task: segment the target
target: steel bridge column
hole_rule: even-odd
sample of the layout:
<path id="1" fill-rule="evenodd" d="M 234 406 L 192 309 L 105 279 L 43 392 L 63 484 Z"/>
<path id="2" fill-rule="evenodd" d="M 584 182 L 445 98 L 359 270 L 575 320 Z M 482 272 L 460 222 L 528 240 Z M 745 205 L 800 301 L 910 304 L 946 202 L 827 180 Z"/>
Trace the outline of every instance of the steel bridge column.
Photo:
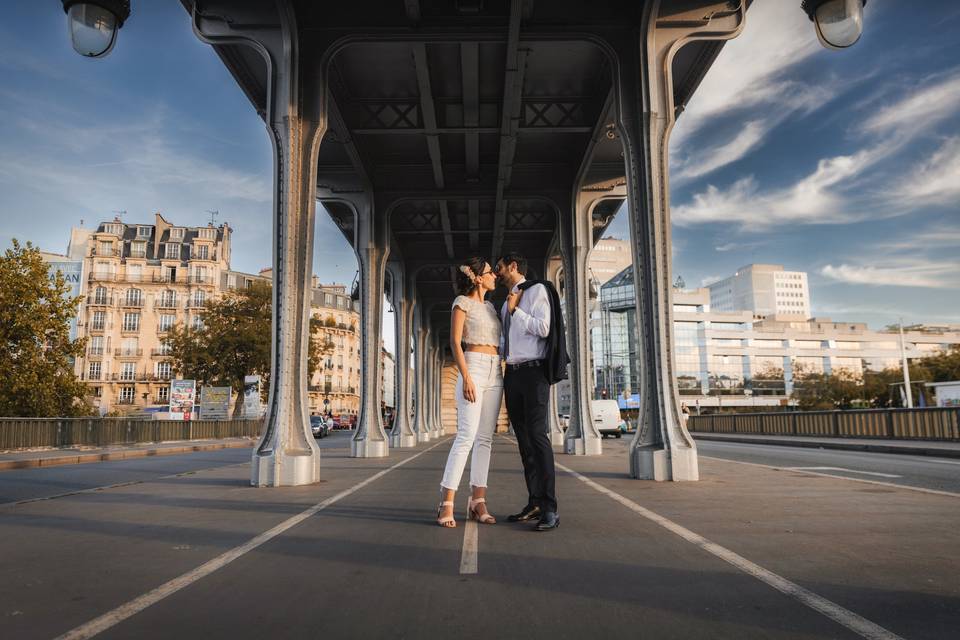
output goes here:
<path id="1" fill-rule="evenodd" d="M 192 16 L 195 34 L 206 43 L 256 46 L 274 71 L 267 76 L 269 82 L 265 121 L 275 147 L 272 235 L 273 272 L 271 364 L 270 389 L 262 436 L 252 455 L 251 484 L 255 486 L 292 486 L 318 482 L 320 474 L 320 452 L 310 432 L 307 364 L 309 345 L 310 292 L 316 195 L 316 179 L 319 144 L 327 127 L 324 80 L 310 62 L 320 55 L 310 48 L 318 44 L 300 42 L 294 10 L 288 3 L 245 8 L 243 24 L 277 25 L 270 28 L 245 29 L 241 24 L 230 24 L 218 16 L 232 14 L 228 6 L 218 7 L 212 2 L 204 18 L 195 9 Z"/>
<path id="2" fill-rule="evenodd" d="M 408 286 L 404 266 L 398 262 L 390 262 L 389 266 L 392 278 L 391 294 L 394 307 L 395 342 L 396 358 L 395 392 L 396 400 L 394 424 L 390 433 L 390 446 L 395 447 L 414 447 L 417 440 L 409 414 L 410 402 L 410 364 L 409 360 L 413 310 L 413 301 L 411 297 L 412 287 Z"/>
<path id="3" fill-rule="evenodd" d="M 674 373 L 670 213 L 669 209 L 668 154 L 669 135 L 675 119 L 671 70 L 673 56 L 684 43 L 699 39 L 719 40 L 735 37 L 742 28 L 747 4 L 700 0 L 660 17 L 660 3 L 654 2 L 645 10 L 644 23 L 637 40 L 626 40 L 617 45 L 619 62 L 616 82 L 618 127 L 623 141 L 633 251 L 640 366 L 640 423 L 630 446 L 630 471 L 634 478 L 660 480 L 695 480 L 699 479 L 697 449 L 682 420 Z"/>
<path id="4" fill-rule="evenodd" d="M 564 432 L 559 417 L 558 406 L 557 389 L 558 385 L 550 385 L 550 391 L 548 425 L 548 430 L 552 446 L 562 446 L 564 443 Z M 560 289 L 559 276 L 562 266 L 562 261 L 548 258 L 543 271 L 545 279 L 549 280 L 559 292 Z"/>
<path id="5" fill-rule="evenodd" d="M 386 237 L 386 216 L 376 210 L 370 201 L 357 210 L 356 250 L 360 269 L 361 331 L 361 387 L 360 416 L 356 432 L 351 443 L 351 456 L 356 457 L 386 457 L 388 453 L 388 442 L 383 427 L 381 409 L 383 395 L 382 382 L 381 332 L 384 291 L 384 276 L 388 251 Z"/>
<path id="6" fill-rule="evenodd" d="M 442 436 L 444 431 L 441 417 L 442 409 L 442 351 L 440 347 L 439 334 L 434 334 L 434 346 L 432 356 L 433 401 L 432 406 L 433 410 L 432 412 L 434 432 L 434 437 L 438 438 Z"/>
<path id="7" fill-rule="evenodd" d="M 423 318 L 424 314 L 423 305 L 418 300 L 414 316 L 415 330 L 414 334 L 415 340 L 415 370 L 414 374 L 416 391 L 416 401 L 414 427 L 418 442 L 428 442 L 431 438 L 427 417 L 428 404 L 426 400 L 427 379 L 426 375 L 427 363 L 427 331 L 425 327 Z"/>
<path id="8" fill-rule="evenodd" d="M 602 451 L 602 438 L 592 420 L 591 403 L 593 386 L 591 382 L 591 353 L 588 304 L 589 296 L 588 265 L 589 252 L 592 247 L 591 202 L 579 197 L 579 188 L 572 207 L 569 211 L 561 212 L 561 241 L 563 248 L 564 270 L 564 290 L 569 351 L 571 357 L 570 372 L 571 402 L 570 419 L 564 441 L 564 450 L 566 454 L 587 455 L 600 455 Z"/>

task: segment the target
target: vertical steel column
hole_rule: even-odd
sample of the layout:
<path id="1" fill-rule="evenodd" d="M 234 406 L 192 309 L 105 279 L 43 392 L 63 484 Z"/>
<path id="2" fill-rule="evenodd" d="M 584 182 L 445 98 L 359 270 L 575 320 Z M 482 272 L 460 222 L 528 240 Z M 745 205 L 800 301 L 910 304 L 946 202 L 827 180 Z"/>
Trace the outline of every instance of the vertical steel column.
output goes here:
<path id="1" fill-rule="evenodd" d="M 564 443 L 564 432 L 560 421 L 558 409 L 558 385 L 554 384 L 550 388 L 549 410 L 548 421 L 548 430 L 552 446 L 562 446 Z M 545 261 L 543 272 L 545 279 L 551 282 L 558 291 L 560 291 L 559 276 L 562 266 L 562 261 L 550 258 Z"/>
<path id="2" fill-rule="evenodd" d="M 310 284 L 316 193 L 316 178 L 319 144 L 327 126 L 324 76 L 316 64 L 323 52 L 314 50 L 320 42 L 301 42 L 293 8 L 288 1 L 260 7 L 247 7 L 242 24 L 232 24 L 218 16 L 231 15 L 229 6 L 206 6 L 205 18 L 194 7 L 192 15 L 194 32 L 205 43 L 253 46 L 266 58 L 268 90 L 265 119 L 274 147 L 274 211 L 272 223 L 273 288 L 270 390 L 262 437 L 252 456 L 251 484 L 255 486 L 291 486 L 319 481 L 319 450 L 310 433 L 307 364 L 309 342 Z M 244 29 L 243 24 L 277 25 L 269 28 Z"/>
<path id="3" fill-rule="evenodd" d="M 433 401 L 433 413 L 434 431 L 435 437 L 439 438 L 443 435 L 444 431 L 442 420 L 442 386 L 443 382 L 442 367 L 442 350 L 440 346 L 439 334 L 434 334 L 433 365 L 433 386 L 434 390 Z"/>
<path id="4" fill-rule="evenodd" d="M 369 198 L 357 210 L 357 219 L 355 247 L 360 268 L 361 331 L 361 387 L 360 416 L 355 434 L 351 443 L 351 456 L 356 457 L 386 457 L 388 453 L 388 442 L 383 427 L 381 409 L 383 395 L 382 382 L 382 360 L 381 353 L 385 266 L 388 253 L 387 234 L 387 216 L 376 210 Z"/>
<path id="5" fill-rule="evenodd" d="M 673 57 L 682 45 L 696 39 L 730 39 L 741 31 L 747 4 L 703 0 L 671 9 L 660 18 L 660 1 L 647 5 L 638 38 L 619 43 L 616 88 L 617 123 L 623 142 L 633 250 L 640 366 L 640 423 L 630 447 L 630 471 L 634 478 L 660 480 L 695 480 L 699 479 L 697 449 L 682 420 L 674 376 L 671 259 L 671 240 L 668 174 L 668 138 L 675 120 L 671 71 Z"/>
<path id="6" fill-rule="evenodd" d="M 390 446 L 395 447 L 412 447 L 416 445 L 417 440 L 410 417 L 410 364 L 409 360 L 413 310 L 413 301 L 411 295 L 413 288 L 407 281 L 405 270 L 402 263 L 390 261 L 389 266 L 392 279 L 391 293 L 394 309 L 395 347 L 396 351 L 395 400 L 394 422 L 390 435 Z"/>
<path id="7" fill-rule="evenodd" d="M 414 373 L 416 400 L 414 426 L 418 442 L 428 442 L 432 437 L 427 416 L 428 408 L 426 397 L 427 379 L 426 375 L 427 365 L 427 330 L 425 326 L 423 303 L 417 301 L 414 315 L 415 359 L 415 369 Z"/>
<path id="8" fill-rule="evenodd" d="M 570 210 L 561 211 L 560 217 L 564 272 L 564 293 L 569 351 L 571 356 L 570 373 L 571 399 L 570 419 L 564 441 L 564 450 L 566 454 L 587 455 L 600 455 L 602 451 L 602 438 L 592 420 L 591 401 L 593 386 L 591 382 L 591 349 L 588 322 L 588 303 L 589 299 L 588 266 L 589 253 L 592 246 L 591 207 L 592 202 L 580 197 L 579 186 Z"/>

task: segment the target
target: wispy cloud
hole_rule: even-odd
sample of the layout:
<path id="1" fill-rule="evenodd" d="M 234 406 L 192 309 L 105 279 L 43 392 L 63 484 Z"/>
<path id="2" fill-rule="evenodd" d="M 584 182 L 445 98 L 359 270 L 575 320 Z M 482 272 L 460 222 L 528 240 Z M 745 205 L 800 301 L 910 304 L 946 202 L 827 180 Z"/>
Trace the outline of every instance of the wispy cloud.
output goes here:
<path id="1" fill-rule="evenodd" d="M 883 107 L 872 116 L 863 122 L 861 129 L 868 133 L 888 133 L 894 131 L 901 131 L 907 134 L 915 133 L 918 129 L 927 130 L 939 124 L 944 120 L 955 115 L 960 104 L 960 72 L 954 70 L 946 74 L 938 74 L 925 78 L 915 87 L 904 87 L 900 99 Z"/>
<path id="2" fill-rule="evenodd" d="M 912 258 L 873 265 L 839 264 L 835 266 L 829 264 L 820 269 L 820 274 L 828 278 L 848 284 L 875 286 L 917 287 L 939 289 L 960 289 L 960 262 L 943 262 L 927 260 L 920 258 Z"/>
<path id="3" fill-rule="evenodd" d="M 950 137 L 926 159 L 913 168 L 906 177 L 899 181 L 890 193 L 890 197 L 915 206 L 955 204 L 960 200 L 960 137 Z"/>

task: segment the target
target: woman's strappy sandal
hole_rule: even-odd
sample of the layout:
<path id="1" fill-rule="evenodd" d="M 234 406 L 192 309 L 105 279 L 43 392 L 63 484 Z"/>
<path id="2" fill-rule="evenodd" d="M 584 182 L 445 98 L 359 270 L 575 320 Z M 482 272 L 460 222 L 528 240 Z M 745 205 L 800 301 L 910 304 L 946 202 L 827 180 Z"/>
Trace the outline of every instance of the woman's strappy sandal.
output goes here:
<path id="1" fill-rule="evenodd" d="M 437 515 L 437 524 L 442 527 L 447 528 L 455 528 L 457 525 L 453 516 L 446 516 L 441 518 L 440 514 L 445 506 L 454 506 L 454 501 L 444 501 L 439 504 Z"/>
<path id="2" fill-rule="evenodd" d="M 468 508 L 469 516 L 482 524 L 496 524 L 496 519 L 488 513 L 485 513 L 481 515 L 477 513 L 475 506 L 479 504 L 483 504 L 486 502 L 485 498 L 477 498 L 475 499 L 471 497 L 468 503 Z"/>

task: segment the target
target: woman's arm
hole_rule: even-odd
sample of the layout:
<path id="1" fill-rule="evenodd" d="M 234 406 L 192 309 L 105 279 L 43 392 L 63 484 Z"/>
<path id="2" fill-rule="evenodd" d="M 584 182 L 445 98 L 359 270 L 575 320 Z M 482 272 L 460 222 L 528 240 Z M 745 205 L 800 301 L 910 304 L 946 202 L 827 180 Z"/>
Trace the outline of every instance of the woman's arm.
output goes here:
<path id="1" fill-rule="evenodd" d="M 457 366 L 463 379 L 463 392 L 464 398 L 470 402 L 475 402 L 476 398 L 476 388 L 470 376 L 461 344 L 464 324 L 466 317 L 466 313 L 460 306 L 455 306 L 452 311 L 451 322 L 451 337 L 450 344 L 454 359 Z"/>

